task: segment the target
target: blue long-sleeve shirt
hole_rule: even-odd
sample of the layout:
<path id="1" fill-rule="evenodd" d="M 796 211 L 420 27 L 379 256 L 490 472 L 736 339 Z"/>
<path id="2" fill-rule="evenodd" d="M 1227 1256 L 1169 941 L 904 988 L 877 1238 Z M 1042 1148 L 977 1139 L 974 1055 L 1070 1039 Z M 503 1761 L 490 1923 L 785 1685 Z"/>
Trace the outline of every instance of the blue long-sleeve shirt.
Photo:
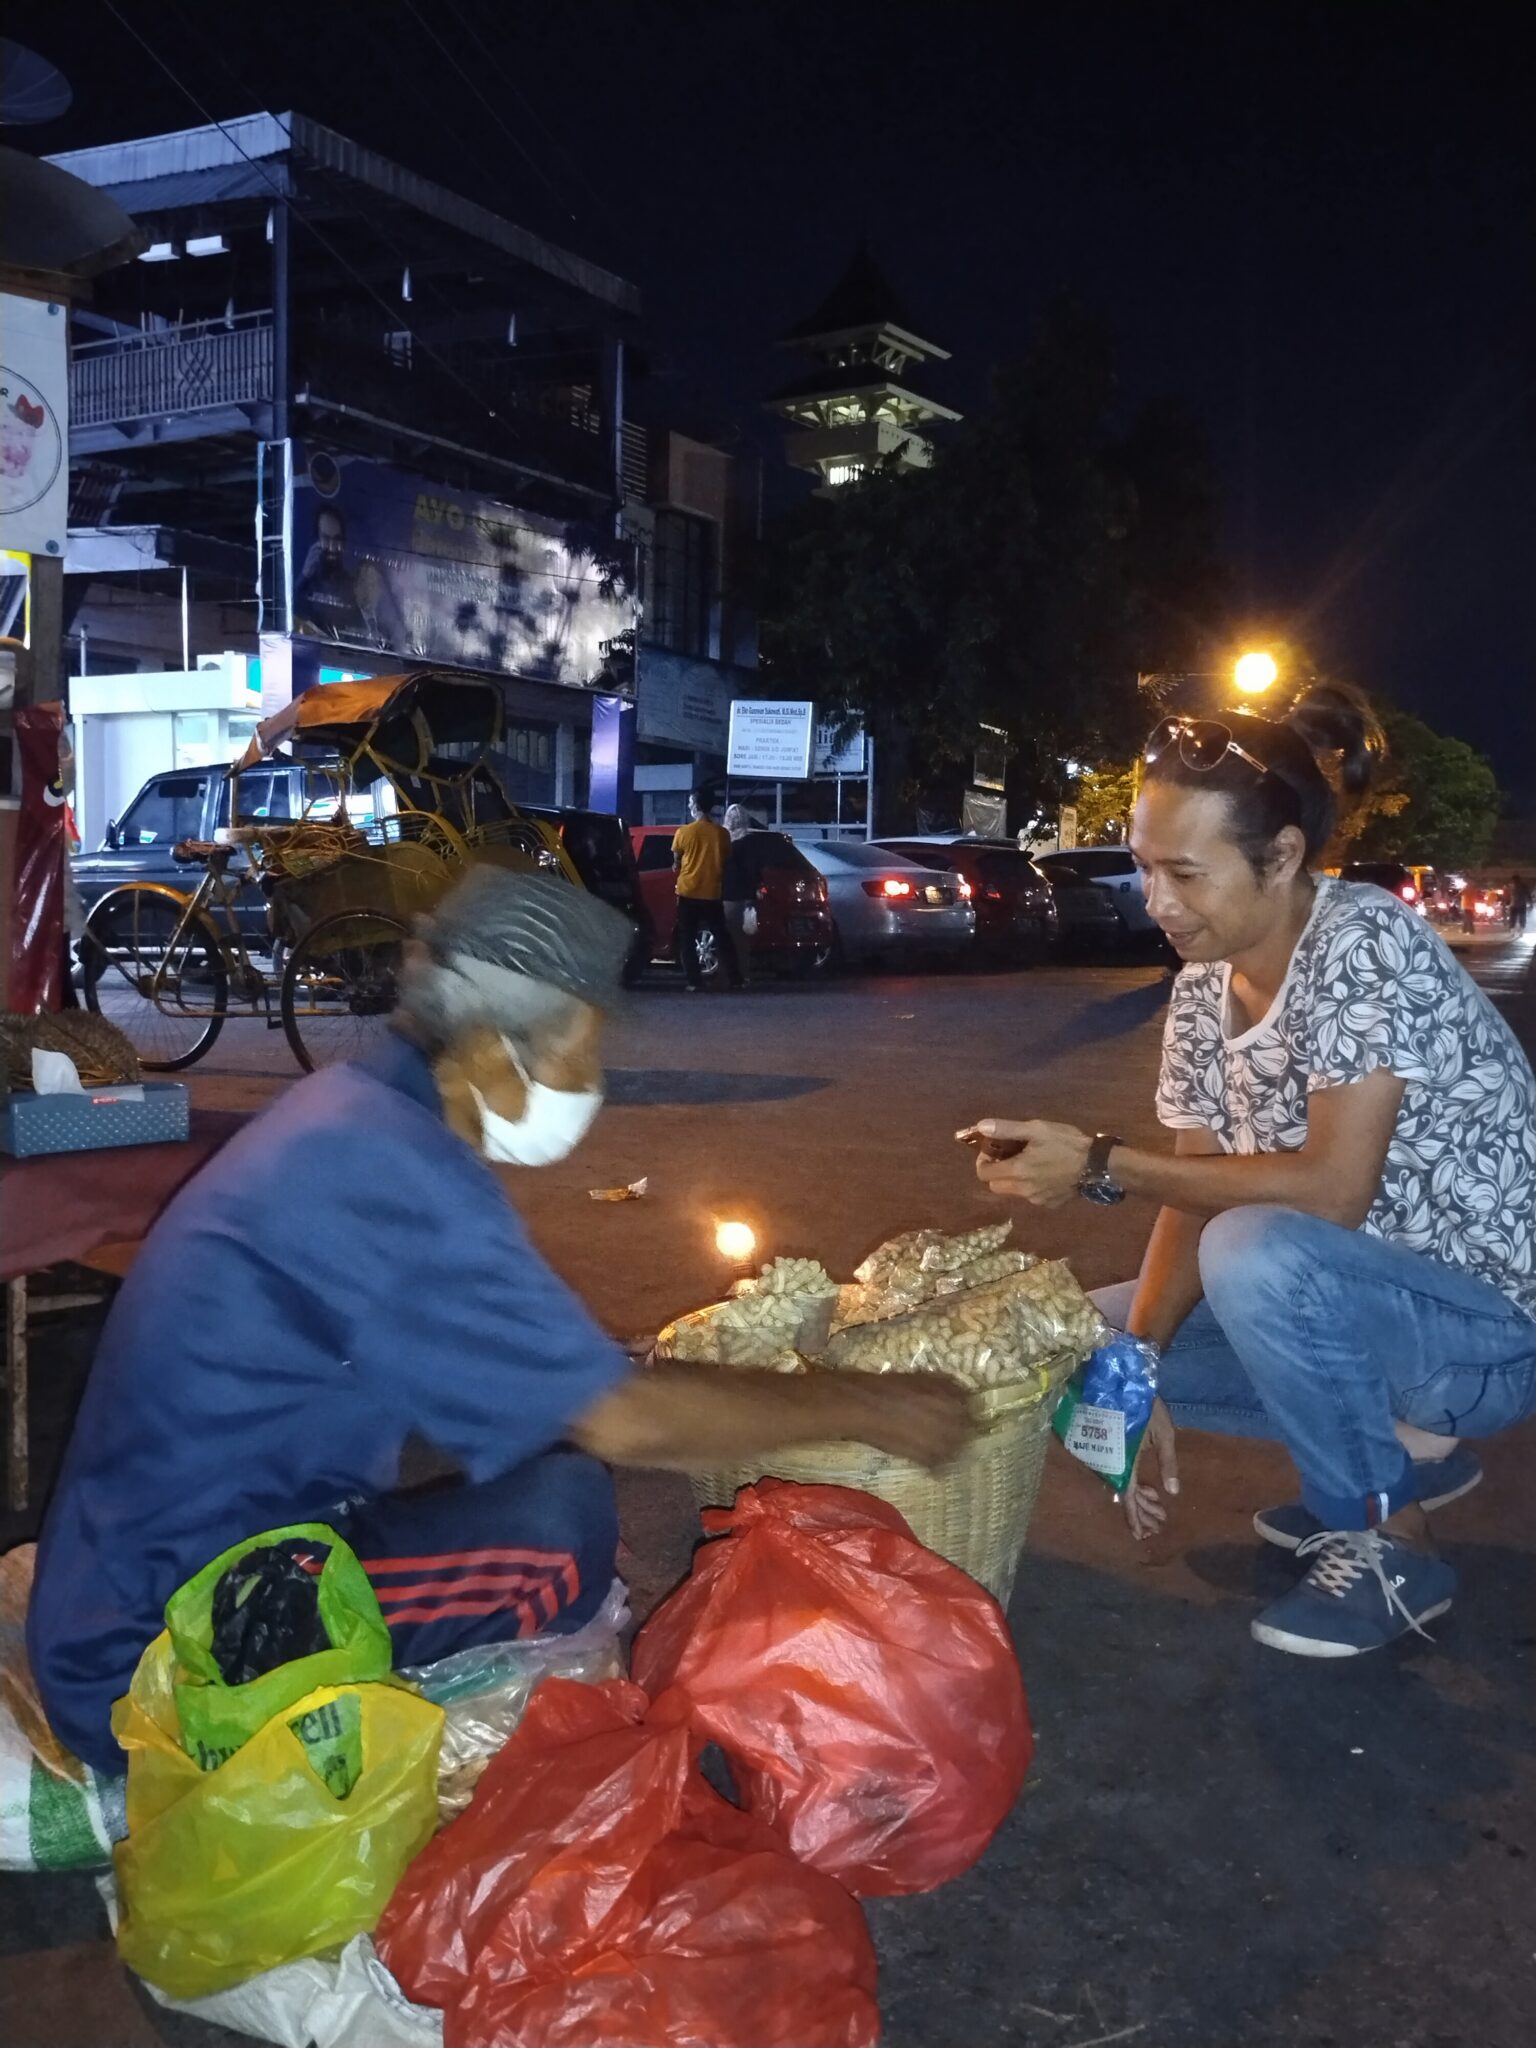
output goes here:
<path id="1" fill-rule="evenodd" d="M 56 1734 L 85 1761 L 108 1773 L 123 1768 L 108 1719 L 172 1593 L 225 1547 L 271 1527 L 320 1518 L 340 1501 L 391 1489 L 407 1436 L 417 1431 L 478 1480 L 496 1477 L 551 1446 L 629 1370 L 629 1362 L 534 1250 L 489 1167 L 447 1127 L 427 1060 L 395 1039 L 369 1064 L 332 1067 L 299 1083 L 221 1151 L 167 1208 L 133 1266 L 106 1325 L 41 1538 L 27 1634 L 33 1671 Z"/>

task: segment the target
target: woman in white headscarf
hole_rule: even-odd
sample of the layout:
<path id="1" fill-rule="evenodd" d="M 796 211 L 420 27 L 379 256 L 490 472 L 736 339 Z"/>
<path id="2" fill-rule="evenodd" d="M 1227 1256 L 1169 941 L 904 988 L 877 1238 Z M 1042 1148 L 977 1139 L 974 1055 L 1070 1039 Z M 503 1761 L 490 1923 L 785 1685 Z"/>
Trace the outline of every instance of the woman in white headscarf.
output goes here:
<path id="1" fill-rule="evenodd" d="M 751 940 L 756 928 L 757 865 L 747 840 L 754 829 L 753 822 L 740 804 L 732 803 L 724 810 L 723 821 L 732 843 L 724 870 L 723 891 L 724 914 L 735 951 L 743 985 L 751 982 Z"/>

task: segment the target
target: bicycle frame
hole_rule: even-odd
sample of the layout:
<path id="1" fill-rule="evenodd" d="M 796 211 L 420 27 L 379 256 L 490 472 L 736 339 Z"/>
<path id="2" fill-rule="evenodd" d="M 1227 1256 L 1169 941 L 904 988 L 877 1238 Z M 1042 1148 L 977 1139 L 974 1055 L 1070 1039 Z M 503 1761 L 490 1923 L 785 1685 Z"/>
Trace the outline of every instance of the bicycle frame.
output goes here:
<path id="1" fill-rule="evenodd" d="M 191 895 L 187 897 L 147 993 L 157 1009 L 169 1015 L 192 1017 L 235 1014 L 265 1015 L 271 1023 L 273 981 L 253 964 L 236 913 L 236 902 L 249 877 L 244 874 L 232 881 L 223 863 L 210 864 Z M 185 1001 L 183 971 L 190 948 L 190 936 L 200 923 L 213 934 L 229 984 L 224 1005 L 190 1003 Z M 164 983 L 169 978 L 179 990 L 177 1000 L 167 1000 Z"/>

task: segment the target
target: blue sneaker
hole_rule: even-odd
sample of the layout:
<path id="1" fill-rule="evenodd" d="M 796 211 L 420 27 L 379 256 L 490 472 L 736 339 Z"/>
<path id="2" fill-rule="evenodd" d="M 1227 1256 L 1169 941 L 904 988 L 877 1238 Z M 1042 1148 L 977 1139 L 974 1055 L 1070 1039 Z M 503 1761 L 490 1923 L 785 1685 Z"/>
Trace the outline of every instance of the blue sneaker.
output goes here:
<path id="1" fill-rule="evenodd" d="M 1375 1650 L 1409 1632 L 1428 1636 L 1424 1624 L 1449 1610 L 1456 1585 L 1454 1570 L 1438 1558 L 1415 1552 L 1374 1530 L 1322 1532 L 1298 1545 L 1298 1554 L 1312 1560 L 1305 1578 L 1252 1622 L 1250 1631 L 1257 1642 L 1298 1656 L 1338 1659 Z"/>
<path id="2" fill-rule="evenodd" d="M 1427 1513 L 1442 1508 L 1473 1490 L 1483 1479 L 1483 1469 L 1474 1451 L 1465 1443 L 1459 1443 L 1443 1460 L 1416 1462 L 1417 1502 Z M 1252 1518 L 1256 1534 L 1273 1546 L 1294 1552 L 1307 1540 L 1321 1533 L 1324 1525 L 1300 1502 L 1260 1511 Z"/>

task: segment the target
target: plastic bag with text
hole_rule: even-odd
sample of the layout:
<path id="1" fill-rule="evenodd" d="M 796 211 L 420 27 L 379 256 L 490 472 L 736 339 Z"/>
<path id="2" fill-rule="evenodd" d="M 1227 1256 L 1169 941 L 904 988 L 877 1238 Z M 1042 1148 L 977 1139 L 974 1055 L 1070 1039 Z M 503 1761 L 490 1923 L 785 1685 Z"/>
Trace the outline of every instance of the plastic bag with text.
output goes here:
<path id="1" fill-rule="evenodd" d="M 228 1548 L 173 1594 L 164 1613 L 176 1660 L 175 1705 L 186 1751 L 208 1769 L 216 1766 L 296 1700 L 318 1688 L 383 1680 L 391 1670 L 392 1646 L 372 1584 L 350 1547 L 326 1524 L 293 1525 L 254 1536 Z M 306 1561 L 315 1578 L 314 1633 L 306 1640 L 284 1641 L 282 1607 L 271 1600 L 271 1579 L 252 1564 L 275 1551 Z M 237 1650 L 237 1619 L 265 1601 L 264 1624 L 249 1630 L 237 1653 L 253 1656 L 257 1674 L 240 1683 L 228 1682 L 219 1655 Z"/>
<path id="2" fill-rule="evenodd" d="M 783 1834 L 796 1856 L 864 1895 L 925 1891 L 963 1872 L 982 1853 L 1019 1794 L 1033 1748 L 1024 1691 L 1007 1621 L 993 1598 L 964 1572 L 919 1545 L 895 1508 L 854 1490 L 768 1481 L 742 1489 L 732 1509 L 705 1510 L 704 1526 L 716 1539 L 700 1548 L 689 1580 L 653 1615 L 632 1646 L 632 1673 L 663 1709 L 679 1701 L 697 1730 L 725 1750 L 744 1806 Z"/>
<path id="3" fill-rule="evenodd" d="M 385 1684 L 315 1690 L 285 1707 L 223 1763 L 206 1771 L 184 1750 L 176 1709 L 175 1652 L 163 1633 L 142 1656 L 128 1695 L 113 1706 L 113 1732 L 128 1755 L 127 1836 L 113 1857 L 122 1915 L 117 1947 L 130 1969 L 179 1998 L 222 1990 L 282 1963 L 338 1946 L 373 1926 L 410 1859 L 428 1842 L 437 1824 L 436 1769 L 442 1710 L 401 1687 Z"/>
<path id="4" fill-rule="evenodd" d="M 1053 1429 L 1070 1454 L 1103 1477 L 1118 1495 L 1128 1486 L 1157 1395 L 1159 1355 L 1156 1345 L 1125 1333 L 1117 1333 L 1097 1348 L 1070 1380 L 1053 1415 Z"/>
<path id="5" fill-rule="evenodd" d="M 768 2048 L 868 2048 L 879 2036 L 873 1949 L 859 1907 L 838 1884 L 796 1863 L 769 1832 L 714 1793 L 698 1773 L 699 1740 L 676 1718 L 646 1719 L 646 1696 L 626 1680 L 590 1687 L 552 1677 L 537 1690 L 516 1734 L 489 1767 L 470 1807 L 414 1861 L 376 1931 L 379 1953 L 408 1998 L 445 2009 L 445 2039 L 456 2048 Z"/>

